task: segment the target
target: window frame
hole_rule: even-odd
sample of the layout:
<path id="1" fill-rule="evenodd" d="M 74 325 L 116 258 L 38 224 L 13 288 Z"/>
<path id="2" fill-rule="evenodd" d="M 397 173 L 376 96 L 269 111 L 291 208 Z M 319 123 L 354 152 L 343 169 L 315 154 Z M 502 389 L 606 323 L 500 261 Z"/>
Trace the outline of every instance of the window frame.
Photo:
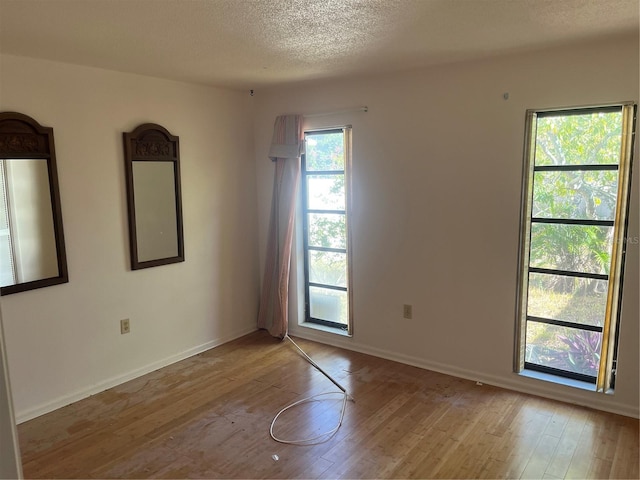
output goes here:
<path id="1" fill-rule="evenodd" d="M 344 170 L 326 171 L 306 171 L 306 152 L 301 155 L 301 198 L 302 238 L 304 309 L 304 323 L 316 325 L 349 335 L 353 334 L 352 257 L 350 220 L 351 210 L 351 125 L 344 126 L 308 129 L 304 129 L 304 138 L 305 144 L 308 136 L 337 133 L 341 133 L 343 137 L 344 153 Z M 335 213 L 344 215 L 345 225 L 346 244 L 344 249 L 311 247 L 315 251 L 323 251 L 344 253 L 346 257 L 346 287 L 331 286 L 310 281 L 309 270 L 309 250 L 308 235 L 309 231 L 308 218 L 308 213 Z M 345 210 L 328 210 L 308 209 L 307 177 L 313 175 L 327 175 L 344 175 L 345 197 Z M 325 288 L 329 288 L 346 292 L 347 296 L 347 324 L 312 317 L 310 310 L 310 289 L 314 286 Z"/>
<path id="2" fill-rule="evenodd" d="M 526 370 L 550 374 L 557 378 L 557 383 L 565 383 L 564 379 L 571 379 L 590 383 L 596 391 L 610 393 L 614 388 L 623 287 L 623 283 L 631 190 L 631 175 L 635 134 L 637 106 L 631 102 L 595 106 L 532 110 L 526 111 L 523 173 L 521 195 L 520 231 L 517 286 L 516 329 L 514 371 L 519 374 Z M 543 223 L 605 225 L 613 228 L 610 269 L 608 275 L 592 274 L 579 274 L 574 276 L 593 278 L 607 277 L 608 285 L 604 322 L 601 329 L 602 337 L 600 361 L 596 377 L 526 362 L 526 339 L 528 316 L 529 273 L 533 270 L 546 270 L 530 267 L 531 237 L 532 225 L 537 223 L 532 215 L 533 208 L 534 172 L 545 170 L 569 171 L 618 170 L 618 184 L 614 221 L 574 221 L 570 219 L 559 221 L 548 219 Z M 537 133 L 537 119 L 552 116 L 580 115 L 596 112 L 621 111 L 621 144 L 616 169 L 608 165 L 580 165 L 545 167 L 535 165 Z M 559 325 L 571 327 L 570 322 L 555 321 Z M 566 274 L 571 272 L 552 269 L 555 273 Z M 591 330 L 591 328 L 581 323 L 581 330 Z"/>

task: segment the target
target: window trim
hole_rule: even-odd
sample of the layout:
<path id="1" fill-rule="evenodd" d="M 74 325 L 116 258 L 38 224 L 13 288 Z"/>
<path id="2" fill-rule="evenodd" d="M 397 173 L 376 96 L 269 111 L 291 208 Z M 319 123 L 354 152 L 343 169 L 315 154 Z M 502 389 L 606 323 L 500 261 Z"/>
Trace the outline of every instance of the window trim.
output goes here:
<path id="1" fill-rule="evenodd" d="M 307 208 L 307 175 L 339 174 L 335 171 L 316 171 L 306 172 L 306 152 L 301 156 L 301 190 L 303 278 L 304 314 L 301 324 L 310 324 L 314 326 L 320 326 L 331 330 L 335 329 L 336 333 L 353 336 L 353 308 L 351 223 L 350 219 L 351 213 L 351 125 L 344 126 L 308 129 L 304 130 L 305 143 L 308 135 L 317 135 L 333 133 L 342 133 L 344 146 L 344 169 L 340 174 L 344 175 L 345 195 L 345 209 L 327 211 Z M 334 287 L 322 285 L 317 285 L 309 281 L 309 266 L 308 253 L 310 249 L 308 242 L 308 224 L 307 215 L 309 213 L 328 213 L 345 215 L 346 244 L 344 249 L 314 247 L 314 251 L 335 251 L 344 252 L 346 256 L 346 287 Z M 348 308 L 347 325 L 322 319 L 312 318 L 310 314 L 309 291 L 309 286 L 319 286 L 323 288 L 332 288 L 337 290 L 346 291 Z"/>
<path id="2" fill-rule="evenodd" d="M 622 306 L 623 285 L 626 255 L 632 180 L 631 176 L 633 164 L 633 152 L 635 136 L 637 106 L 632 103 L 622 104 L 622 139 L 620 159 L 619 182 L 616 215 L 614 222 L 614 233 L 611 268 L 609 274 L 609 288 L 607 296 L 607 309 L 605 317 L 616 316 L 613 326 L 611 320 L 603 326 L 603 344 L 596 387 L 598 391 L 610 391 L 615 384 L 615 371 L 617 360 L 617 343 Z"/>
<path id="3" fill-rule="evenodd" d="M 521 202 L 517 282 L 514 370 L 518 374 L 531 369 L 526 359 L 526 344 L 528 289 L 528 275 L 532 269 L 529 264 L 529 258 L 531 243 L 531 227 L 537 220 L 553 223 L 572 224 L 571 220 L 559 222 L 547 219 L 536 219 L 532 218 L 534 172 L 546 170 L 613 170 L 612 165 L 600 166 L 582 165 L 547 168 L 535 167 L 535 152 L 537 132 L 537 118 L 585 114 L 596 112 L 622 111 L 622 135 L 619 162 L 617 166 L 618 178 L 617 206 L 614 221 L 608 223 L 613 226 L 613 243 L 611 253 L 611 265 L 608 276 L 608 287 L 604 325 L 602 327 L 602 341 L 600 361 L 597 378 L 563 371 L 561 375 L 552 368 L 536 366 L 536 370 L 558 378 L 557 383 L 565 383 L 566 378 L 589 382 L 595 385 L 595 390 L 599 392 L 612 393 L 615 382 L 615 371 L 617 359 L 617 348 L 620 325 L 626 243 L 628 229 L 631 188 L 631 174 L 633 159 L 637 107 L 632 101 L 598 106 L 563 108 L 553 109 L 527 110 L 525 120 L 525 134 Z"/>

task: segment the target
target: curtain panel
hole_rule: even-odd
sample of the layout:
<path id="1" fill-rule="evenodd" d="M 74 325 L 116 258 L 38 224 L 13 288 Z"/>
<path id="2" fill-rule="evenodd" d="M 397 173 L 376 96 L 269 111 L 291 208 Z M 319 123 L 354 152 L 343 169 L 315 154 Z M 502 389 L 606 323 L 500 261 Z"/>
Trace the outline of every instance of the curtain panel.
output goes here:
<path id="1" fill-rule="evenodd" d="M 290 265 L 297 191 L 300 179 L 300 157 L 303 151 L 304 142 L 301 115 L 285 115 L 276 117 L 269 156 L 275 165 L 271 212 L 267 243 L 266 259 L 258 318 L 258 328 L 267 329 L 274 337 L 284 338 L 288 331 L 288 305 Z"/>

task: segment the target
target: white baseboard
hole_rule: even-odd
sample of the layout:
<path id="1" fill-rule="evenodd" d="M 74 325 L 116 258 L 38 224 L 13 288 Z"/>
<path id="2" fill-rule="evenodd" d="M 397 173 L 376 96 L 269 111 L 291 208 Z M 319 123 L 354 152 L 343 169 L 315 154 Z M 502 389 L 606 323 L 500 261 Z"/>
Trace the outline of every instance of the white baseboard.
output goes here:
<path id="1" fill-rule="evenodd" d="M 22 411 L 16 413 L 16 422 L 19 424 L 55 410 L 131 380 L 203 352 L 253 332 L 257 330 L 257 326 L 225 336 L 188 349 L 142 367 L 108 379 L 66 395 L 59 397 L 29 409 Z"/>
<path id="2" fill-rule="evenodd" d="M 351 338 L 302 327 L 291 328 L 291 335 L 325 344 L 350 350 L 445 374 L 515 391 L 591 408 L 634 418 L 640 418 L 640 410 L 638 405 L 632 405 L 616 402 L 611 395 L 586 391 L 522 376 L 512 372 L 508 377 L 493 375 L 482 372 L 464 369 L 445 364 L 381 349 L 358 343 Z"/>

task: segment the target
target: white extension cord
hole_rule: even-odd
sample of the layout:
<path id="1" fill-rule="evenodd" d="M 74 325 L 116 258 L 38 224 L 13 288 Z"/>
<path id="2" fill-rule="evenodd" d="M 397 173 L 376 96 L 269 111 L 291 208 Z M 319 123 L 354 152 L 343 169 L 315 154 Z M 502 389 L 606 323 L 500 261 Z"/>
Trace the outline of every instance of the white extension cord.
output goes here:
<path id="1" fill-rule="evenodd" d="M 346 408 L 347 400 L 355 401 L 352 397 L 348 395 L 345 388 L 341 385 L 319 366 L 287 335 L 284 337 L 289 340 L 298 350 L 303 355 L 307 361 L 338 387 L 340 391 L 325 392 L 308 397 L 297 401 L 285 407 L 278 412 L 271 423 L 270 430 L 270 434 L 273 439 L 280 443 L 298 445 L 311 445 L 324 442 L 328 440 L 337 432 L 341 425 L 343 420 Z M 273 431 L 276 422 L 281 414 L 290 409 L 302 404 L 314 401 L 319 397 L 327 395 L 334 395 L 339 394 L 343 395 L 343 399 L 341 411 L 338 423 L 333 429 L 310 438 L 295 440 L 287 440 L 276 437 Z"/>

